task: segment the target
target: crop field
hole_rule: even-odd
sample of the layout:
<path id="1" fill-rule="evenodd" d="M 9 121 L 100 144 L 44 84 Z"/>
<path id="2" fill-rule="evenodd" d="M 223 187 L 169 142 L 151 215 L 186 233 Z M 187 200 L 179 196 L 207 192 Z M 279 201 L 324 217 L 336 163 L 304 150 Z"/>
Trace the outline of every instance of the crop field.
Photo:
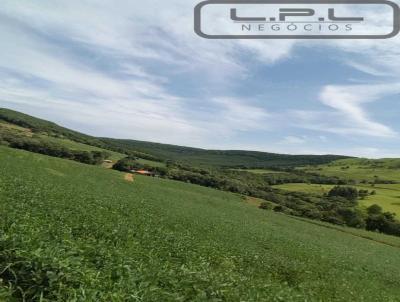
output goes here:
<path id="1" fill-rule="evenodd" d="M 336 176 L 343 179 L 352 179 L 361 181 L 363 180 L 372 181 L 377 178 L 384 180 L 400 181 L 400 159 L 385 159 L 379 160 L 357 159 L 344 159 L 342 160 L 338 160 L 328 164 L 316 166 L 308 166 L 300 168 L 305 171 L 330 176 Z"/>
<path id="2" fill-rule="evenodd" d="M 359 185 L 355 186 L 357 189 L 362 190 L 375 191 L 377 195 L 369 195 L 364 199 L 360 201 L 360 205 L 368 207 L 374 204 L 378 204 L 386 211 L 396 213 L 399 218 L 400 216 L 400 184 L 378 184 L 373 186 L 371 185 Z M 311 193 L 321 195 L 328 193 L 330 189 L 332 189 L 333 185 L 310 184 L 298 183 L 290 183 L 292 184 L 277 185 L 273 187 L 289 191 Z"/>
<path id="3" fill-rule="evenodd" d="M 135 176 L 133 183 L 126 181 L 123 173 L 4 147 L 0 147 L 0 301 L 109 301 L 347 301 L 400 301 L 400 238 L 344 228 L 338 229 L 260 209 L 245 202 L 242 196 L 188 184 L 155 178 Z"/>

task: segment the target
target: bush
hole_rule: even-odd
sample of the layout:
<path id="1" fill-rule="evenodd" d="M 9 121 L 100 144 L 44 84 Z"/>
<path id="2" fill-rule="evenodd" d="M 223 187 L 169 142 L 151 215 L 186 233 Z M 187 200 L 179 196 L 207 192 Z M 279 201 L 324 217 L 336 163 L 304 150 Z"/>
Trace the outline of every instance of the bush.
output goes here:
<path id="1" fill-rule="evenodd" d="M 379 206 L 379 205 L 375 204 L 367 208 L 367 213 L 370 215 L 377 215 L 382 214 L 383 209 Z"/>
<path id="2" fill-rule="evenodd" d="M 328 194 L 329 197 L 341 197 L 345 198 L 350 201 L 356 201 L 359 195 L 357 189 L 356 189 L 352 187 L 340 186 L 336 186 L 330 190 Z"/>
<path id="3" fill-rule="evenodd" d="M 266 202 L 261 202 L 261 204 L 259 206 L 260 209 L 267 210 L 271 210 L 273 209 L 273 205 L 271 203 L 264 201 Z"/>

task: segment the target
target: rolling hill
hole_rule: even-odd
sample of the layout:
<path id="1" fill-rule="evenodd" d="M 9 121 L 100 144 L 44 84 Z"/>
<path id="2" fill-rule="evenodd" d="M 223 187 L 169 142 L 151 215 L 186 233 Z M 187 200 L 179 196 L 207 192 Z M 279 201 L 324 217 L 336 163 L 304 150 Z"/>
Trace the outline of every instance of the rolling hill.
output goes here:
<path id="1" fill-rule="evenodd" d="M 328 155 L 290 155 L 269 153 L 265 152 L 222 150 L 208 150 L 164 144 L 131 140 L 125 140 L 106 138 L 97 138 L 68 129 L 51 122 L 40 119 L 18 112 L 0 107 L 0 120 L 34 133 L 84 144 L 112 151 L 121 154 L 131 154 L 146 159 L 153 159 L 161 161 L 165 161 L 169 160 L 182 162 L 187 164 L 201 166 L 228 167 L 265 168 L 278 167 L 295 167 L 309 165 L 327 164 L 335 160 L 349 158 L 344 156 Z"/>
<path id="2" fill-rule="evenodd" d="M 124 181 L 124 173 L 0 146 L 0 299 L 6 301 L 69 301 L 397 301 L 400 294 L 400 238 L 353 229 L 342 228 L 261 210 L 245 202 L 242 196 L 184 183 L 155 178 L 136 176 L 133 182 Z"/>
<path id="3" fill-rule="evenodd" d="M 336 160 L 347 158 L 346 156 L 330 155 L 295 155 L 279 154 L 263 152 L 234 150 L 209 150 L 172 145 L 148 142 L 132 140 L 128 140 L 101 138 L 104 143 L 115 148 L 121 148 L 139 151 L 153 155 L 164 160 L 173 160 L 199 166 L 230 167 L 245 167 L 254 169 L 259 168 L 295 167 L 307 165 L 316 165 L 329 163 Z"/>

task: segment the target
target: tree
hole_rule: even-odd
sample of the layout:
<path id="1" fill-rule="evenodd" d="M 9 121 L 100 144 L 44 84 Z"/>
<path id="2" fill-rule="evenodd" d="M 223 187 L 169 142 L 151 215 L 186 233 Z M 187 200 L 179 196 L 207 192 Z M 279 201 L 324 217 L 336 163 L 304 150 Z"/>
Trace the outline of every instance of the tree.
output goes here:
<path id="1" fill-rule="evenodd" d="M 328 194 L 329 197 L 342 197 L 350 201 L 356 201 L 359 195 L 357 189 L 356 189 L 352 187 L 340 186 L 336 186 L 330 190 Z"/>
<path id="2" fill-rule="evenodd" d="M 376 204 L 375 204 L 371 205 L 371 206 L 367 208 L 367 213 L 370 215 L 377 215 L 382 214 L 383 209 L 378 205 Z"/>

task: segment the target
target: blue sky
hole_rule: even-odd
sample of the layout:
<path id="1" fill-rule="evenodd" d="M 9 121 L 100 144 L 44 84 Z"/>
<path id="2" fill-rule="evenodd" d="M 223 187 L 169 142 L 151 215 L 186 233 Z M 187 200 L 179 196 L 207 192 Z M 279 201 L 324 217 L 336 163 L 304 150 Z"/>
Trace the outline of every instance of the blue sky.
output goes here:
<path id="1" fill-rule="evenodd" d="M 399 123 L 400 65 L 400 39 L 351 41 L 343 40 L 319 41 L 205 40 L 193 33 L 193 8 L 199 1 L 176 0 L 122 1 L 69 0 L 65 1 L 30 0 L 26 1 L 3 0 L 0 6 L 0 106 L 18 110 L 60 123 L 65 126 L 93 135 L 135 139 L 216 149 L 243 149 L 285 153 L 340 154 L 370 157 L 400 157 Z"/>

